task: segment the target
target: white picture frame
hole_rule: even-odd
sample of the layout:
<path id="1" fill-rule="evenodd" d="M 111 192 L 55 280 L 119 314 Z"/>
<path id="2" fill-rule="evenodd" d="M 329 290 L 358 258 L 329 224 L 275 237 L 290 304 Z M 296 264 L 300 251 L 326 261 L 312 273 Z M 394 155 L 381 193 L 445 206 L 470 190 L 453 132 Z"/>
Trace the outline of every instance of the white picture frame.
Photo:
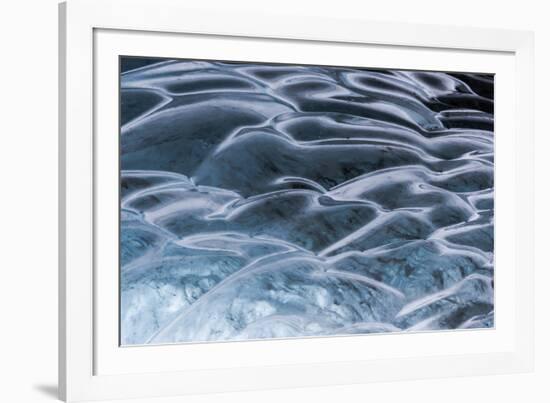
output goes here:
<path id="1" fill-rule="evenodd" d="M 534 286 L 533 219 L 533 35 L 528 32 L 373 22 L 358 20 L 329 20 L 296 15 L 284 17 L 256 14 L 219 14 L 188 9 L 181 0 L 71 0 L 60 5 L 60 139 L 59 361 L 59 387 L 61 398 L 68 401 L 165 396 L 243 390 L 343 384 L 449 376 L 525 372 L 533 369 L 533 290 Z M 496 104 L 496 160 L 496 259 L 502 272 L 497 271 L 497 324 L 494 330 L 484 331 L 338 337 L 169 346 L 118 348 L 117 323 L 118 283 L 110 268 L 117 246 L 111 245 L 118 223 L 111 221 L 114 189 L 108 185 L 119 172 L 114 160 L 118 155 L 117 143 L 108 134 L 117 129 L 118 75 L 113 73 L 113 59 L 122 53 L 163 57 L 230 58 L 268 61 L 330 63 L 337 58 L 362 65 L 357 49 L 363 54 L 377 55 L 378 67 L 479 71 L 497 71 Z"/>

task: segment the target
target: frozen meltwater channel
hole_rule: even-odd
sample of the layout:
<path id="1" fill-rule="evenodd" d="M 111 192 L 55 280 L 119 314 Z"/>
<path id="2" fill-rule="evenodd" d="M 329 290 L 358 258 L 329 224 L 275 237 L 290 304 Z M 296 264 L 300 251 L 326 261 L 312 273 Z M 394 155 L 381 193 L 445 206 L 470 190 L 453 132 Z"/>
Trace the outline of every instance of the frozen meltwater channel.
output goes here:
<path id="1" fill-rule="evenodd" d="M 211 341 L 493 327 L 493 75 L 243 63 L 121 58 L 121 339 L 123 345 Z"/>

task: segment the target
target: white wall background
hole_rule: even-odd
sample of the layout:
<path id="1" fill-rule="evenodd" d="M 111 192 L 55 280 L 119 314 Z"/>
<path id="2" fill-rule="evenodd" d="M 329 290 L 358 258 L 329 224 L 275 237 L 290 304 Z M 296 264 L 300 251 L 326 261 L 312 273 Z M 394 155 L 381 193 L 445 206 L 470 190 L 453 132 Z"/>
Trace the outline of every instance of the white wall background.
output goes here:
<path id="1" fill-rule="evenodd" d="M 57 0 L 14 0 L 1 2 L 0 10 L 0 241 L 0 402 L 50 402 L 56 400 L 57 354 Z M 545 1 L 527 0 L 511 2 L 487 0 L 434 1 L 424 0 L 355 1 L 351 0 L 324 1 L 320 0 L 218 1 L 203 0 L 194 2 L 198 8 L 258 8 L 282 14 L 289 8 L 312 16 L 359 17 L 371 19 L 535 30 L 536 37 L 536 164 L 537 168 L 536 233 L 537 272 L 536 299 L 536 371 L 531 374 L 391 383 L 308 389 L 240 393 L 183 398 L 148 400 L 161 403 L 186 402 L 316 402 L 374 401 L 379 402 L 511 402 L 522 401 L 533 403 L 550 401 L 550 316 L 550 277 L 546 260 L 549 227 L 548 188 L 549 131 L 547 123 L 550 105 L 550 25 Z"/>

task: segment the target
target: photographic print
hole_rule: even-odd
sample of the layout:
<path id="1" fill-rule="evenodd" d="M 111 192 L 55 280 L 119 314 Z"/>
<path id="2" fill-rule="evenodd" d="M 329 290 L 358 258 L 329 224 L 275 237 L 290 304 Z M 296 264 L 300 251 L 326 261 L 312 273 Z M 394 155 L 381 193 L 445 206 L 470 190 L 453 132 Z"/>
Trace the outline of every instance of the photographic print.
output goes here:
<path id="1" fill-rule="evenodd" d="M 120 56 L 120 345 L 212 342 L 263 339 L 492 328 L 494 324 L 494 173 L 493 74 L 483 73 L 416 71 L 355 67 L 279 64 L 256 62 L 172 59 Z"/>

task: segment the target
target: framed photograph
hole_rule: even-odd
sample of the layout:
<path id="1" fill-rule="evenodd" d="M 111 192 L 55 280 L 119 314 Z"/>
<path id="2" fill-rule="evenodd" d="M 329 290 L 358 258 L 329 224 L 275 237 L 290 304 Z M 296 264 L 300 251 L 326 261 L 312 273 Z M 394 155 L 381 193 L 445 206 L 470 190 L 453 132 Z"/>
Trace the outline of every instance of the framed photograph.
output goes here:
<path id="1" fill-rule="evenodd" d="M 306 16 L 231 15 L 187 9 L 183 3 L 169 0 L 71 0 L 60 5 L 60 394 L 65 401 L 160 396 L 528 371 L 533 367 L 533 38 L 528 32 L 311 18 Z"/>

